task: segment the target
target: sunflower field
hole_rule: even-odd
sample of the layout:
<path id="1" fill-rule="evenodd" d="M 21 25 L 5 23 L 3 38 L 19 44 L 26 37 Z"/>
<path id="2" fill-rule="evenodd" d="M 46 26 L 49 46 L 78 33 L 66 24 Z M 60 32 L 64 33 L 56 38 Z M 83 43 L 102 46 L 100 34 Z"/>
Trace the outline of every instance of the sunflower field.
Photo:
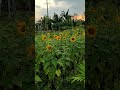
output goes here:
<path id="1" fill-rule="evenodd" d="M 85 73 L 85 56 L 84 58 L 85 52 L 85 32 L 83 27 L 75 27 L 77 28 L 60 31 L 56 31 L 50 32 L 48 31 L 44 32 L 40 32 L 36 34 L 35 39 L 35 50 L 36 55 L 35 64 L 35 78 L 36 90 L 74 90 L 72 89 L 78 90 L 82 90 L 84 89 Z"/>

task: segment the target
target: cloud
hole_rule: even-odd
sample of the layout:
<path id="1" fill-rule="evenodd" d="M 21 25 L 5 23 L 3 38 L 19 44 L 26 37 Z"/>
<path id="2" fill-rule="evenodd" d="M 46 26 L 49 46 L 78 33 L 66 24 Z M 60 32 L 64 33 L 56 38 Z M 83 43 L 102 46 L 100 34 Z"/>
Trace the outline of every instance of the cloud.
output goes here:
<path id="1" fill-rule="evenodd" d="M 49 16 L 53 16 L 54 12 L 58 14 L 62 13 L 61 12 L 61 11 L 65 11 L 66 12 L 69 8 L 69 14 L 72 14 L 73 16 L 74 13 L 81 14 L 85 12 L 85 0 L 47 0 L 50 2 L 49 7 Z M 46 15 L 46 11 L 47 13 L 46 8 L 47 7 L 45 3 L 46 3 L 46 0 L 35 0 L 35 10 L 36 18 L 40 18 L 42 16 Z"/>

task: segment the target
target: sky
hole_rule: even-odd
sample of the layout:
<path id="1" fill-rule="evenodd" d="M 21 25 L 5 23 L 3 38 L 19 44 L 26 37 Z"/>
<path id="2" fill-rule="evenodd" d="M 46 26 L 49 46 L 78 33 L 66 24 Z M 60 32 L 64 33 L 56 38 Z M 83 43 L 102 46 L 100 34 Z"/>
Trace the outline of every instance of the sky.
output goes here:
<path id="1" fill-rule="evenodd" d="M 60 11 L 65 11 L 66 12 L 69 8 L 69 13 L 70 15 L 74 15 L 74 13 L 77 13 L 79 15 L 84 13 L 85 11 L 85 0 L 48 0 L 49 4 L 50 3 L 48 7 L 49 7 L 48 12 L 49 12 L 49 16 L 53 16 L 54 14 L 54 13 L 59 14 L 62 12 Z M 47 5 L 45 4 L 46 2 L 46 0 L 35 0 L 35 17 L 36 21 L 40 19 L 42 17 L 47 14 Z"/>

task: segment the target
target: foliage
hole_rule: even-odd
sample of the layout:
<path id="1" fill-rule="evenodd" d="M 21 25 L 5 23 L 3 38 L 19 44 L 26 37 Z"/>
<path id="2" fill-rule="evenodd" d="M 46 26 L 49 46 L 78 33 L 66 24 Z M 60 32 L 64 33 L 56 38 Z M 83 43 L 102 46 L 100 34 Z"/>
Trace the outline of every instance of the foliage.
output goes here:
<path id="1" fill-rule="evenodd" d="M 61 31 L 53 32 L 40 32 L 40 33 L 36 35 L 35 39 L 36 51 L 35 69 L 35 75 L 37 75 L 38 81 L 37 79 L 36 82 L 37 87 L 42 88 L 44 88 L 43 90 L 47 90 L 45 88 L 48 88 L 52 90 L 57 89 L 55 90 L 60 90 L 64 88 L 63 86 L 66 82 L 67 83 L 71 82 L 71 78 L 74 74 L 75 75 L 79 74 L 78 67 L 77 67 L 80 62 L 82 64 L 83 60 L 84 62 L 85 48 L 85 43 L 84 45 L 85 39 L 84 41 L 85 37 L 84 29 L 80 27 L 77 27 L 77 28 L 70 30 L 66 30 L 59 32 Z M 81 68 L 84 67 L 84 63 L 82 67 L 82 65 L 80 66 Z M 80 76 L 80 78 L 84 78 L 82 77 Z M 84 72 L 85 74 L 84 70 L 82 73 Z M 39 75 L 40 78 L 38 78 Z"/>
<path id="2" fill-rule="evenodd" d="M 47 28 L 46 27 L 48 26 L 48 30 L 55 30 L 55 31 L 68 29 L 71 28 L 72 28 L 72 26 L 76 27 L 74 26 L 79 26 L 83 23 L 85 22 L 81 20 L 74 21 L 76 20 L 72 19 L 72 17 L 73 16 L 69 15 L 69 10 L 68 8 L 67 12 L 63 11 L 62 10 L 60 15 L 59 15 L 55 13 L 54 14 L 52 18 L 45 16 L 41 18 L 42 19 L 37 21 L 40 23 L 41 23 L 41 27 L 44 28 L 41 30 L 46 30 Z"/>
<path id="3" fill-rule="evenodd" d="M 83 82 L 81 81 L 85 81 L 85 64 L 83 63 L 84 64 L 79 64 L 78 66 L 79 74 L 76 75 L 71 78 L 72 79 L 72 83 L 76 81 Z"/>

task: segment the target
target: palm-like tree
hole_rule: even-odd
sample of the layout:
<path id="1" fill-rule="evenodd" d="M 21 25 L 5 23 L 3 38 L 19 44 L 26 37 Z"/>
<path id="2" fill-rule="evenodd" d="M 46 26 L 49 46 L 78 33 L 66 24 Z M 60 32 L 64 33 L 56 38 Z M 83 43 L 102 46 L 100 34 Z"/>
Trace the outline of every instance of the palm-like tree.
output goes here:
<path id="1" fill-rule="evenodd" d="M 50 19 L 51 21 L 57 29 L 58 30 L 60 30 L 60 24 L 62 23 L 63 19 L 63 17 L 62 16 L 58 16 L 58 14 L 54 13 L 53 19 Z"/>
<path id="2" fill-rule="evenodd" d="M 67 29 L 70 24 L 71 20 L 71 15 L 67 14 L 69 13 L 69 8 L 65 14 L 65 11 L 62 11 L 61 16 L 63 17 L 65 24 L 67 27 Z"/>

